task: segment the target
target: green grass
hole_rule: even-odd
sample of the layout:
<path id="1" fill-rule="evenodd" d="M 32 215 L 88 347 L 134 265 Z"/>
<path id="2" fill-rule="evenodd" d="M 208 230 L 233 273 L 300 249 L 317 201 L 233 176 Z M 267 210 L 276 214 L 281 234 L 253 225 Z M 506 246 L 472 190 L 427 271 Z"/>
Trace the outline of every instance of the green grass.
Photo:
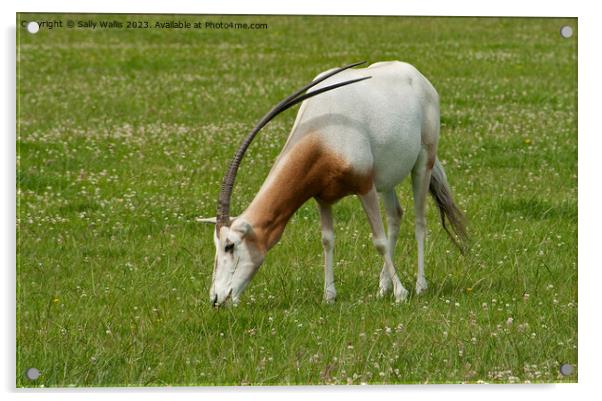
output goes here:
<path id="1" fill-rule="evenodd" d="M 268 30 L 41 30 L 36 36 L 18 30 L 17 245 L 17 386 L 155 386 L 159 385 L 490 382 L 577 382 L 577 375 L 559 376 L 560 363 L 577 364 L 577 169 L 576 38 L 564 39 L 558 33 L 563 23 L 576 27 L 576 19 L 517 19 L 338 17 L 187 16 L 188 20 L 268 22 Z M 213 216 L 222 175 L 242 137 L 273 104 L 325 69 L 360 60 L 372 62 L 392 59 L 410 61 L 430 79 L 441 95 L 442 129 L 439 152 L 458 202 L 469 218 L 472 252 L 463 258 L 446 238 L 433 203 L 429 200 L 426 267 L 429 291 L 401 305 L 375 298 L 382 262 L 370 243 L 368 225 L 358 200 L 350 196 L 335 205 L 335 282 L 339 294 L 335 305 L 322 303 L 323 269 L 317 207 L 312 201 L 302 207 L 290 222 L 280 243 L 270 252 L 237 308 L 213 310 L 208 301 L 214 251 L 211 226 L 199 225 L 196 216 Z M 255 194 L 288 135 L 296 113 L 289 110 L 264 129 L 246 155 L 233 197 L 233 215 L 241 212 Z M 400 276 L 407 289 L 414 288 L 416 257 L 410 184 L 405 181 L 398 189 L 405 214 L 395 259 Z M 31 383 L 22 375 L 29 366 L 41 369 L 42 377 Z M 45 16 L 49 18 L 99 19 L 95 16 Z M 154 15 L 149 21 L 170 19 Z"/>

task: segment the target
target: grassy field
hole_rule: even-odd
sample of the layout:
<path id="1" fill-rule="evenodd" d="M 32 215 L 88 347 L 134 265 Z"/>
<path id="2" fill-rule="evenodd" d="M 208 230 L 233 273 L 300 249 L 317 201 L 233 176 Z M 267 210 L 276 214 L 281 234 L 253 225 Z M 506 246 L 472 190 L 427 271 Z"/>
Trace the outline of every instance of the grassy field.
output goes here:
<path id="1" fill-rule="evenodd" d="M 559 36 L 561 25 L 576 25 L 576 19 L 526 19 L 191 16 L 178 20 L 268 23 L 268 29 L 42 29 L 35 36 L 18 29 L 17 238 L 17 386 L 122 386 L 284 384 L 436 383 L 479 382 L 499 383 L 577 381 L 577 372 L 565 377 L 558 374 L 561 363 L 577 364 L 577 41 Z M 411 62 L 429 78 L 441 95 L 442 132 L 439 151 L 457 200 L 471 222 L 472 252 L 465 258 L 456 251 L 441 228 L 433 201 L 429 201 L 426 267 L 429 291 L 402 304 L 376 299 L 381 260 L 371 245 L 367 221 L 358 200 L 351 196 L 335 205 L 335 280 L 339 297 L 333 306 L 322 303 L 323 269 L 317 206 L 313 200 L 302 207 L 289 224 L 281 241 L 271 252 L 236 308 L 213 310 L 208 301 L 214 251 L 211 226 L 200 225 L 195 218 L 214 215 L 220 180 L 242 137 L 272 105 L 325 69 L 361 60 L 372 62 L 395 59 Z M 252 200 L 289 133 L 296 111 L 288 111 L 264 129 L 246 155 L 233 197 L 234 216 Z M 395 259 L 403 284 L 414 289 L 416 261 L 410 181 L 397 189 L 405 213 Z M 22 16 L 22 20 L 100 20 L 95 16 Z M 169 21 L 171 16 L 116 16 L 118 21 Z M 43 373 L 36 381 L 28 381 L 22 373 L 33 366 Z"/>

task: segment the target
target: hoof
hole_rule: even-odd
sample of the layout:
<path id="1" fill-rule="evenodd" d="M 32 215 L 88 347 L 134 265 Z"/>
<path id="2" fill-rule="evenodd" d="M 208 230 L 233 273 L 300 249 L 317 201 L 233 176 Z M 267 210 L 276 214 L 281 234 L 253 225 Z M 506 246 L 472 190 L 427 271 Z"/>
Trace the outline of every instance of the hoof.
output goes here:
<path id="1" fill-rule="evenodd" d="M 335 303 L 336 297 L 336 292 L 333 287 L 325 291 L 324 298 L 324 302 L 328 304 L 332 304 Z"/>
<path id="2" fill-rule="evenodd" d="M 398 303 L 404 302 L 407 300 L 408 296 L 408 292 L 402 285 L 398 291 L 395 291 L 395 302 Z"/>
<path id="3" fill-rule="evenodd" d="M 391 288 L 391 282 L 390 280 L 386 281 L 381 280 L 379 283 L 379 289 L 377 295 L 378 298 L 382 298 L 384 297 L 390 292 Z"/>
<path id="4" fill-rule="evenodd" d="M 422 278 L 423 279 L 418 279 L 416 283 L 416 294 L 420 295 L 422 293 L 427 290 L 428 286 L 426 279 Z"/>
<path id="5" fill-rule="evenodd" d="M 379 298 L 383 298 L 389 293 L 390 289 L 391 288 L 386 288 L 380 287 L 376 295 L 378 299 Z"/>

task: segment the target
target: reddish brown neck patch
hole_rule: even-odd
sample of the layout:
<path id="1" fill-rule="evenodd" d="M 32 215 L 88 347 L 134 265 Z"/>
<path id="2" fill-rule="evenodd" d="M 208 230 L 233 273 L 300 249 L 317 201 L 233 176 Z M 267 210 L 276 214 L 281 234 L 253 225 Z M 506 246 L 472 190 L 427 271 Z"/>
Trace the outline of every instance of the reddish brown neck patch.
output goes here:
<path id="1" fill-rule="evenodd" d="M 265 252 L 278 242 L 286 225 L 296 210 L 308 200 L 313 197 L 320 202 L 331 204 L 350 194 L 364 194 L 370 190 L 373 184 L 373 173 L 361 174 L 354 172 L 350 165 L 339 156 L 327 149 L 321 144 L 317 135 L 309 134 L 304 137 L 279 159 L 279 165 L 274 167 L 261 190 L 244 213 L 245 218 L 251 223 L 256 234 L 259 246 Z"/>

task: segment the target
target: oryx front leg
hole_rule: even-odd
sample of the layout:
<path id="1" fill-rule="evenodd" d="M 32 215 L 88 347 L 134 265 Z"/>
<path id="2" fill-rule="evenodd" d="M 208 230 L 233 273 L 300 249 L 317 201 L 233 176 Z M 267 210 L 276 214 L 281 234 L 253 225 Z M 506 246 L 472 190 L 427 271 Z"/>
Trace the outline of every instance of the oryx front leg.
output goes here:
<path id="1" fill-rule="evenodd" d="M 389 244 L 386 237 L 380 213 L 378 199 L 376 190 L 373 186 L 370 191 L 360 197 L 363 207 L 367 215 L 373 234 L 373 242 L 375 247 L 379 253 L 384 259 L 384 263 L 389 276 L 393 284 L 393 290 L 396 301 L 399 302 L 406 299 L 408 293 L 401 283 L 395 269 L 389 250 Z"/>
<path id="2" fill-rule="evenodd" d="M 428 189 L 429 189 L 432 168 L 432 164 L 428 163 L 428 157 L 427 153 L 424 149 L 420 155 L 416 164 L 412 172 L 412 180 L 414 204 L 415 216 L 415 236 L 417 243 L 418 265 L 416 287 L 416 293 L 419 294 L 426 290 L 428 286 L 425 276 L 424 269 L 424 246 L 426 235 L 426 220 L 425 213 Z"/>
<path id="3" fill-rule="evenodd" d="M 388 249 L 391 260 L 394 260 L 394 252 L 399 232 L 401 219 L 403 215 L 403 211 L 400 205 L 394 189 L 391 190 L 382 194 L 382 197 L 385 209 L 387 224 Z M 378 297 L 383 297 L 390 289 L 392 285 L 392 281 L 385 262 L 381 271 L 380 276 Z"/>
<path id="4" fill-rule="evenodd" d="M 334 282 L 333 262 L 334 232 L 331 206 L 326 204 L 319 204 L 322 240 L 324 256 L 324 274 L 325 278 L 324 285 L 324 300 L 328 303 L 334 302 L 336 297 L 336 292 Z"/>

